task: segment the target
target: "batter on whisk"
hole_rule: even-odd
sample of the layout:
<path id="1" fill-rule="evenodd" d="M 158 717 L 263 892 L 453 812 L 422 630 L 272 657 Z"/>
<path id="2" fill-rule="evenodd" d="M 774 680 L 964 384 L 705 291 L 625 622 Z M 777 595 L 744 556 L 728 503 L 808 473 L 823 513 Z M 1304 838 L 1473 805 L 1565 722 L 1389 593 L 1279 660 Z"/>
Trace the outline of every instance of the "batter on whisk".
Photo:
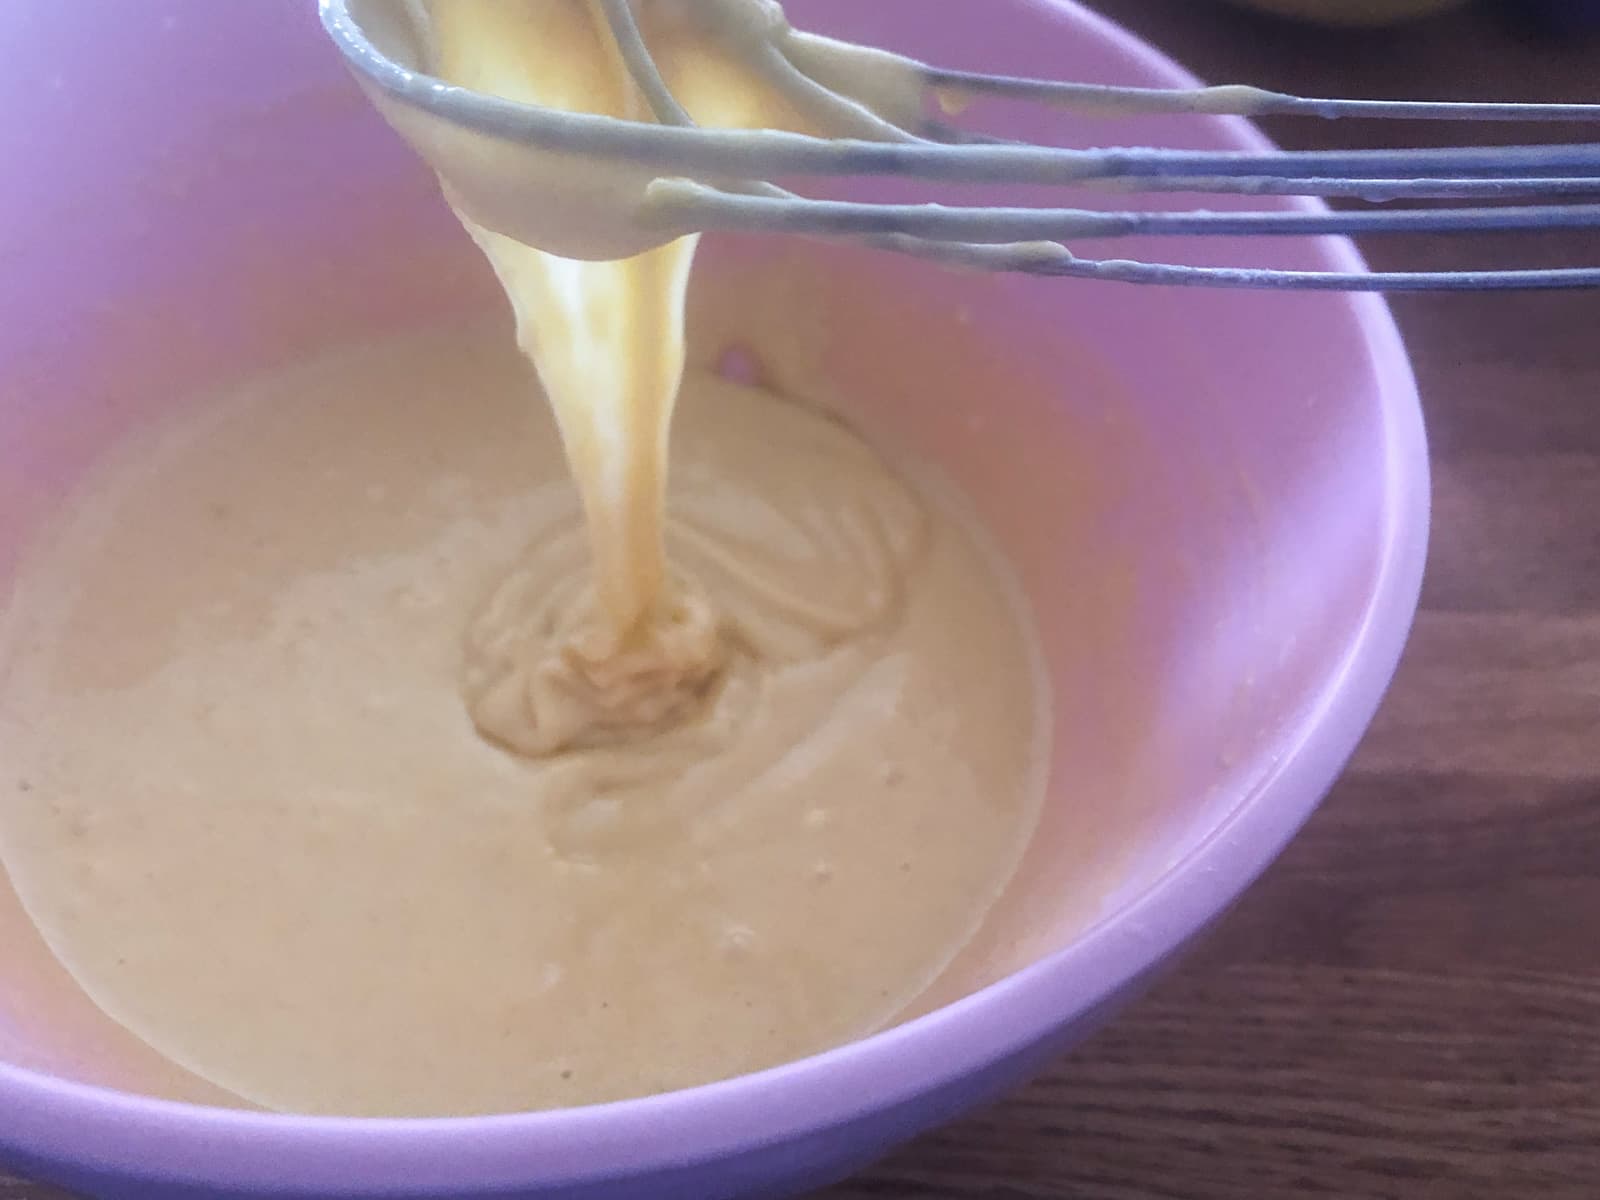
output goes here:
<path id="1" fill-rule="evenodd" d="M 585 507 L 593 565 L 593 583 L 540 623 L 509 594 L 548 606 L 543 580 L 514 584 L 486 612 L 473 638 L 467 689 L 475 719 L 488 735 L 530 754 L 675 724 L 701 705 L 735 657 L 734 640 L 748 648 L 768 641 L 757 628 L 727 626 L 687 561 L 669 569 L 664 538 L 664 485 L 673 412 L 684 364 L 684 299 L 698 239 L 691 236 L 627 259 L 592 261 L 561 257 L 489 230 L 465 212 L 461 218 L 494 266 L 516 311 L 519 342 L 538 370 L 555 412 Z M 637 120 L 653 119 L 617 51 L 598 3 L 530 4 L 488 0 L 437 0 L 426 7 L 431 70 L 458 85 L 528 103 Z M 654 0 L 639 12 L 673 93 L 697 122 L 716 126 L 803 127 L 804 121 L 767 84 L 750 60 L 727 50 L 727 22 L 782 19 L 775 6 L 741 0 L 698 7 Z M 820 645 L 858 631 L 847 626 L 814 630 Z M 710 6 L 725 22 L 718 40 L 708 39 Z M 888 607 L 859 617 L 861 630 L 883 621 Z M 885 606 L 896 585 L 881 588 Z M 574 224 L 594 219 L 586 210 Z"/>
<path id="2" fill-rule="evenodd" d="M 47 942 L 101 1007 L 175 1062 L 246 1101 L 293 1112 L 409 1115 L 508 1111 L 605 1101 L 709 1081 L 809 1054 L 869 1033 L 905 1012 L 973 935 L 1012 874 L 1039 814 L 1047 707 L 1026 606 L 958 502 L 915 482 L 838 419 L 749 385 L 685 371 L 683 304 L 695 245 L 685 240 L 619 262 L 561 259 L 466 219 L 504 284 L 545 397 L 497 325 L 473 325 L 354 350 L 257 382 L 98 470 L 29 563 L 0 641 L 0 755 L 29 785 L 0 807 L 0 856 Z M 524 99 L 633 117 L 644 111 L 597 10 L 581 0 L 439 0 L 427 6 L 433 67 L 458 83 Z M 665 4 L 639 6 L 679 96 L 704 123 L 802 121 Z"/>

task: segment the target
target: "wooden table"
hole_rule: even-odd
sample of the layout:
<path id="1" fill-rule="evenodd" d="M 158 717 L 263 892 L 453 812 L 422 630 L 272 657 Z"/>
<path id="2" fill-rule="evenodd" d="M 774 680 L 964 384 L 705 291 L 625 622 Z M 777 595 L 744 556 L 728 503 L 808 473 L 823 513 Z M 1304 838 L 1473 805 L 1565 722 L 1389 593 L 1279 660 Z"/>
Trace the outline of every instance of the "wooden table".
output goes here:
<path id="1" fill-rule="evenodd" d="M 1269 1200 L 1321 1196 L 1352 1200 L 1593 1200 L 1600 1195 L 1600 297 L 1408 298 L 1396 304 L 1421 377 L 1437 460 L 1436 535 L 1422 618 L 1395 688 L 1363 750 L 1318 817 L 1199 955 L 1111 1029 L 1006 1104 L 926 1139 L 822 1200 L 910 1197 L 953 1200 Z M 1200 0 L 1100 0 L 1100 7 L 1182 54 L 1204 76 L 1328 93 L 1600 100 L 1600 44 L 1564 48 L 1517 37 L 1488 15 L 1461 15 L 1384 36 L 1327 34 L 1216 9 Z M 1600 263 L 1600 237 L 1546 236 L 1469 247 L 1481 262 Z M 1273 130 L 1291 146 L 1419 142 L 1444 130 L 1290 125 Z M 1400 238 L 1370 245 L 1377 268 L 1439 267 L 1461 245 Z M 61 1192 L 0 1178 L 0 1200 L 59 1200 Z"/>

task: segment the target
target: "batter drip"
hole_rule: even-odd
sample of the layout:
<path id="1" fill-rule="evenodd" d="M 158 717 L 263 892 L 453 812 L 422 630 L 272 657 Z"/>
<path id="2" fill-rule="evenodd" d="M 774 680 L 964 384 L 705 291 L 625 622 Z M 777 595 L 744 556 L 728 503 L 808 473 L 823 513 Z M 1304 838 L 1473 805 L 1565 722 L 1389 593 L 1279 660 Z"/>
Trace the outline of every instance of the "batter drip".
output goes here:
<path id="1" fill-rule="evenodd" d="M 466 694 L 474 718 L 487 736 L 519 752 L 537 755 L 668 727 L 698 712 L 732 661 L 750 649 L 733 645 L 716 605 L 724 602 L 667 565 L 664 501 L 670 427 L 685 360 L 683 305 L 698 238 L 686 238 L 623 260 L 583 260 L 558 256 L 495 232 L 463 212 L 460 218 L 498 273 L 515 310 L 519 343 L 536 367 L 555 412 L 585 510 L 593 568 L 593 586 L 532 626 L 527 604 L 501 599 L 480 618 L 471 643 Z M 424 7 L 431 70 L 461 86 L 547 107 L 641 120 L 653 119 L 617 52 L 599 5 L 587 0 L 433 0 Z M 802 127 L 797 117 L 743 56 L 733 53 L 696 6 L 648 0 L 639 13 L 675 93 L 697 121 L 708 125 Z"/>

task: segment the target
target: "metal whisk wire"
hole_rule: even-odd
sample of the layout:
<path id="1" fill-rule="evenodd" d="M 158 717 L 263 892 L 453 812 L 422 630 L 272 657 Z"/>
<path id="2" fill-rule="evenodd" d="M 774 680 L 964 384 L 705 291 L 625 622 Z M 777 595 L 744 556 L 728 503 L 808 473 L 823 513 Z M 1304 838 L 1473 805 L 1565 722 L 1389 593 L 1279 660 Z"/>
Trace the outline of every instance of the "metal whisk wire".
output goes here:
<path id="1" fill-rule="evenodd" d="M 1401 150 L 1226 152 L 1143 148 L 1061 149 L 976 135 L 924 117 L 897 121 L 808 73 L 778 41 L 766 47 L 768 74 L 803 110 L 821 113 L 856 136 L 828 139 L 778 131 L 751 133 L 698 127 L 662 77 L 629 0 L 599 0 L 620 54 L 658 123 L 629 122 L 520 104 L 455 87 L 398 65 L 377 50 L 348 11 L 349 0 L 321 0 L 324 24 L 358 71 L 388 94 L 463 127 L 541 148 L 605 156 L 656 173 L 642 218 L 662 234 L 732 231 L 854 238 L 891 250 L 982 269 L 1135 283 L 1265 289 L 1390 291 L 1600 288 L 1600 268 L 1360 273 L 1273 270 L 1077 257 L 1063 243 L 1071 239 L 1137 236 L 1288 236 L 1506 232 L 1600 228 L 1600 202 L 1600 186 L 1600 143 Z M 1095 114 L 1276 115 L 1477 122 L 1600 122 L 1600 104 L 1441 103 L 1314 99 L 1242 86 L 1171 89 L 1115 87 L 954 71 L 879 52 L 899 70 L 913 74 L 926 95 L 1006 98 Z M 1345 197 L 1377 202 L 1426 199 L 1481 200 L 1492 206 L 1364 211 L 1101 211 L 1092 209 L 865 203 L 804 198 L 771 182 L 778 177 L 828 179 L 883 177 L 937 183 L 1045 186 L 1228 195 Z M 698 0 L 709 9 L 751 0 Z M 785 28 L 798 47 L 811 37 Z"/>

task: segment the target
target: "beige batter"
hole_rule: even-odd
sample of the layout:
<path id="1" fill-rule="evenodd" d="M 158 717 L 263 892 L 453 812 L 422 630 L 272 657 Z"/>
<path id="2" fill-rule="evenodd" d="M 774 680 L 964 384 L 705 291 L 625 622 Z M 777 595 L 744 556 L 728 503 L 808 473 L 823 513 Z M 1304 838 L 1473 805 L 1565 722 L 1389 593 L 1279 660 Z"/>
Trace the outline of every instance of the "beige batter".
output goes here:
<path id="1" fill-rule="evenodd" d="M 746 388 L 691 378 L 675 428 L 670 551 L 728 614 L 730 671 L 693 720 L 662 736 L 535 762 L 480 737 L 461 704 L 465 630 L 470 677 L 508 649 L 483 644 L 498 609 L 535 642 L 560 626 L 586 575 L 580 515 L 555 431 L 504 331 L 495 325 L 372 347 L 219 398 L 92 478 L 24 569 L 0 647 L 0 855 L 50 944 L 100 1006 L 180 1064 L 254 1102 L 292 1111 L 369 1114 L 470 1113 L 600 1101 L 714 1079 L 851 1040 L 895 1018 L 970 937 L 1011 874 L 1036 819 L 1044 721 L 1029 625 L 992 555 L 952 507 L 909 487 L 840 424 Z"/>
<path id="2" fill-rule="evenodd" d="M 51 947 L 99 1006 L 180 1065 L 249 1101 L 291 1111 L 349 1114 L 464 1114 L 597 1102 L 694 1084 L 773 1064 L 860 1037 L 904 1012 L 970 939 L 1013 872 L 1039 813 L 1046 707 L 1029 623 L 1003 569 L 956 507 L 912 485 L 838 420 L 753 389 L 702 376 L 679 393 L 691 241 L 614 263 L 557 259 L 466 220 L 506 286 L 550 401 L 541 404 L 509 338 L 492 328 L 451 329 L 322 361 L 217 399 L 93 474 L 26 565 L 0 635 L 0 762 L 16 784 L 0 807 L 0 859 Z M 638 102 L 585 0 L 442 0 L 428 6 L 438 68 L 463 82 L 547 102 L 635 116 Z M 755 85 L 658 2 L 663 60 L 698 114 L 733 124 L 786 119 Z"/>

